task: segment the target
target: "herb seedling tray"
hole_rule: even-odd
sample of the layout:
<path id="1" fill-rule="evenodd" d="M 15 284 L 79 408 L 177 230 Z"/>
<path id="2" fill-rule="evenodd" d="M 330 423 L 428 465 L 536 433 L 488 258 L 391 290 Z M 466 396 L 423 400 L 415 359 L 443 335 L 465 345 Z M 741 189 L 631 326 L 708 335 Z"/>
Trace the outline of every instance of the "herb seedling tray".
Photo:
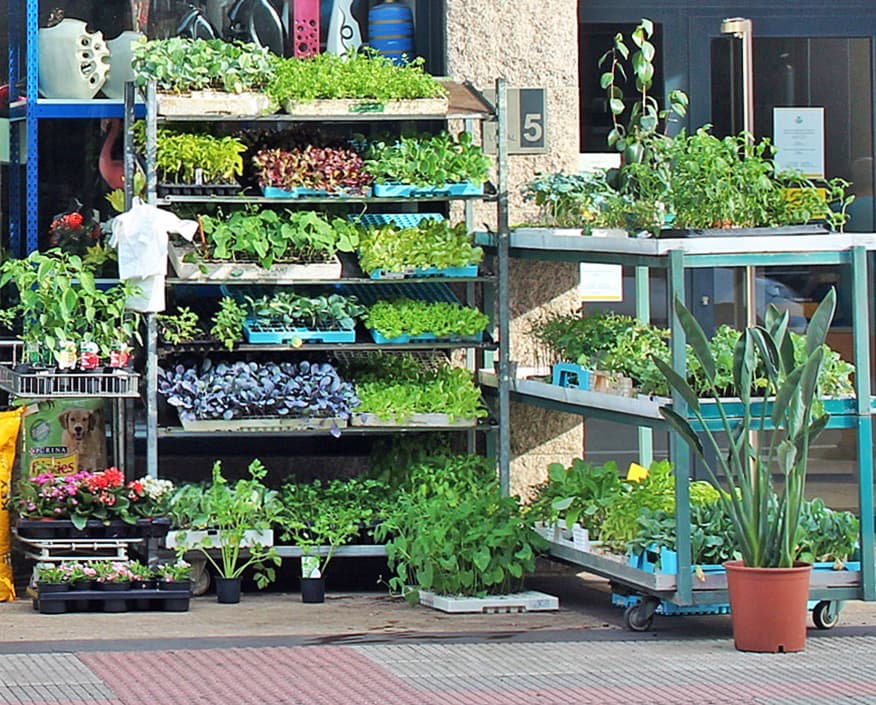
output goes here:
<path id="1" fill-rule="evenodd" d="M 337 256 L 332 257 L 329 261 L 305 264 L 275 262 L 271 269 L 265 269 L 255 262 L 223 261 L 202 259 L 193 245 L 170 242 L 168 246 L 168 256 L 178 278 L 192 281 L 265 280 L 283 281 L 288 280 L 335 280 L 341 277 L 342 265 Z M 187 261 L 193 257 L 195 261 Z"/>
<path id="2" fill-rule="evenodd" d="M 223 115 L 232 116 L 256 116 L 277 113 L 278 107 L 263 92 L 251 92 L 231 93 L 207 89 L 178 94 L 159 92 L 157 96 L 157 110 L 159 115 L 170 116 Z"/>
<path id="3" fill-rule="evenodd" d="M 469 428 L 477 426 L 477 419 L 473 417 L 455 417 L 452 421 L 447 413 L 419 413 L 413 414 L 399 421 L 381 418 L 376 414 L 365 412 L 352 414 L 349 426 L 356 427 L 436 427 Z"/>
<path id="4" fill-rule="evenodd" d="M 241 418 L 227 420 L 223 419 L 209 419 L 181 420 L 182 428 L 188 432 L 218 432 L 222 433 L 245 432 L 263 432 L 276 431 L 283 432 L 331 430 L 333 428 L 343 428 L 347 426 L 347 420 L 337 417 L 281 417 L 263 417 Z"/>
<path id="5" fill-rule="evenodd" d="M 484 194 L 484 184 L 475 184 L 471 182 L 460 182 L 458 183 L 447 183 L 442 185 L 426 186 L 398 183 L 375 183 L 373 187 L 373 195 L 378 198 L 408 198 L 477 196 Z"/>
<path id="6" fill-rule="evenodd" d="M 475 343 L 482 342 L 484 337 L 483 331 L 477 334 L 466 336 L 446 336 L 442 337 L 429 333 L 425 333 L 417 335 L 403 335 L 392 338 L 387 338 L 380 334 L 377 330 L 371 329 L 370 333 L 376 344 L 404 344 L 414 342 L 470 342 Z"/>
<path id="7" fill-rule="evenodd" d="M 413 267 L 397 272 L 392 272 L 381 269 L 372 270 L 369 274 L 370 279 L 391 279 L 418 278 L 427 278 L 431 277 L 440 278 L 468 278 L 477 277 L 478 273 L 478 265 L 474 264 L 465 266 L 440 268 L 436 267 L 420 268 Z"/>
<path id="8" fill-rule="evenodd" d="M 296 341 L 307 342 L 336 343 L 355 343 L 356 335 L 355 330 L 315 330 L 299 327 L 292 327 L 281 323 L 255 319 L 246 319 L 243 324 L 244 332 L 247 342 L 255 344 L 290 344 Z"/>
<path id="9" fill-rule="evenodd" d="M 342 188 L 335 190 L 307 188 L 305 187 L 297 187 L 288 190 L 272 186 L 262 187 L 262 192 L 265 198 L 278 199 L 319 198 L 336 198 L 340 199 L 369 197 L 372 191 L 370 187 L 352 189 Z"/>
<path id="10" fill-rule="evenodd" d="M 378 116 L 391 115 L 425 115 L 446 116 L 449 104 L 446 96 L 441 98 L 429 98 L 381 101 L 366 98 L 350 99 L 315 99 L 310 101 L 292 100 L 284 102 L 283 109 L 287 114 L 305 117 L 320 116 L 367 115 L 373 114 Z"/>

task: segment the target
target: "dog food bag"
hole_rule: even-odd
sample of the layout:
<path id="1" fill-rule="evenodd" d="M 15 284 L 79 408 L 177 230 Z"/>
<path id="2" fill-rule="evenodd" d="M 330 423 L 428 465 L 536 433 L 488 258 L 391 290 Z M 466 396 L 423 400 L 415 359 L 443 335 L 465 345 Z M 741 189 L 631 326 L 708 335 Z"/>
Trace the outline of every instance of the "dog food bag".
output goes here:
<path id="1" fill-rule="evenodd" d="M 107 467 L 107 448 L 105 426 L 104 400 L 92 398 L 72 399 L 47 399 L 26 404 L 23 420 L 21 463 L 22 476 L 33 476 L 46 472 L 61 475 L 82 471 L 93 472 L 103 470 Z"/>
<path id="2" fill-rule="evenodd" d="M 13 470 L 23 409 L 19 408 L 12 411 L 0 412 L 0 602 L 15 600 L 15 594 L 11 562 L 11 531 L 10 514 L 6 507 L 6 502 L 11 492 Z"/>

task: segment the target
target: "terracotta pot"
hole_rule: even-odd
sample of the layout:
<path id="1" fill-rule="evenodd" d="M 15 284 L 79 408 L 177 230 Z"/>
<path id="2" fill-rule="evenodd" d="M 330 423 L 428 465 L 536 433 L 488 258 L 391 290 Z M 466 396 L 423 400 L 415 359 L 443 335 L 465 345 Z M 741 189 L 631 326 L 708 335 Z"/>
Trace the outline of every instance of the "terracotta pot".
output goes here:
<path id="1" fill-rule="evenodd" d="M 723 564 L 726 569 L 735 647 L 742 651 L 765 652 L 792 652 L 804 650 L 805 646 L 807 619 L 807 606 L 811 565 L 797 562 L 793 568 L 757 568 L 745 567 L 741 561 L 730 561 Z"/>

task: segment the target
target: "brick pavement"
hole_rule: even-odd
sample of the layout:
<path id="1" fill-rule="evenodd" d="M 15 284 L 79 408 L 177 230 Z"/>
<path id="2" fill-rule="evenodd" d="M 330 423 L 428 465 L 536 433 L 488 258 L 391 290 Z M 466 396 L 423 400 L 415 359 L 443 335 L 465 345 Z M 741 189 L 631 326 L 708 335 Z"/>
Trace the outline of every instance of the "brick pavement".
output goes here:
<path id="1" fill-rule="evenodd" d="M 833 634 L 810 639 L 805 653 L 765 655 L 737 653 L 728 639 L 601 639 L 598 635 L 570 634 L 565 640 L 501 643 L 484 636 L 460 643 L 428 635 L 414 642 L 329 645 L 212 646 L 180 648 L 173 639 L 150 651 L 137 651 L 137 642 L 113 642 L 102 650 L 83 651 L 60 642 L 0 655 L 0 703 L 22 705 L 166 705 L 232 704 L 237 705 L 544 705 L 679 704 L 830 705 L 852 703 L 876 704 L 876 634 L 858 636 Z"/>

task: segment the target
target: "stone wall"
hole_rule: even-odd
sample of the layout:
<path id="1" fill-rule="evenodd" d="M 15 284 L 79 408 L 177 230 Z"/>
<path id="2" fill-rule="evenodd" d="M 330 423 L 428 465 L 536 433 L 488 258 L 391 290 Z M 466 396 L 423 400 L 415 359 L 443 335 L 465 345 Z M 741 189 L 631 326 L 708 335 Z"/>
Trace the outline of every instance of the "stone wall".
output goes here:
<path id="1" fill-rule="evenodd" d="M 497 77 L 506 79 L 509 87 L 544 87 L 547 95 L 546 117 L 550 152 L 543 155 L 512 155 L 509 168 L 510 223 L 523 222 L 532 212 L 520 195 L 521 187 L 535 172 L 576 171 L 579 139 L 578 114 L 578 21 L 576 0 L 521 0 L 512 4 L 487 2 L 480 0 L 447 0 L 446 34 L 448 74 L 456 80 L 469 80 L 481 89 L 494 88 Z M 570 264 L 516 260 L 511 264 L 511 333 L 512 359 L 525 367 L 540 361 L 528 331 L 533 318 L 552 310 L 570 311 L 576 308 L 577 267 Z M 583 436 L 580 417 L 548 412 L 528 406 L 512 404 L 512 492 L 526 494 L 528 487 L 542 480 L 548 462 L 567 461 L 581 453 Z M 479 212 L 479 219 L 494 223 L 495 211 Z"/>

